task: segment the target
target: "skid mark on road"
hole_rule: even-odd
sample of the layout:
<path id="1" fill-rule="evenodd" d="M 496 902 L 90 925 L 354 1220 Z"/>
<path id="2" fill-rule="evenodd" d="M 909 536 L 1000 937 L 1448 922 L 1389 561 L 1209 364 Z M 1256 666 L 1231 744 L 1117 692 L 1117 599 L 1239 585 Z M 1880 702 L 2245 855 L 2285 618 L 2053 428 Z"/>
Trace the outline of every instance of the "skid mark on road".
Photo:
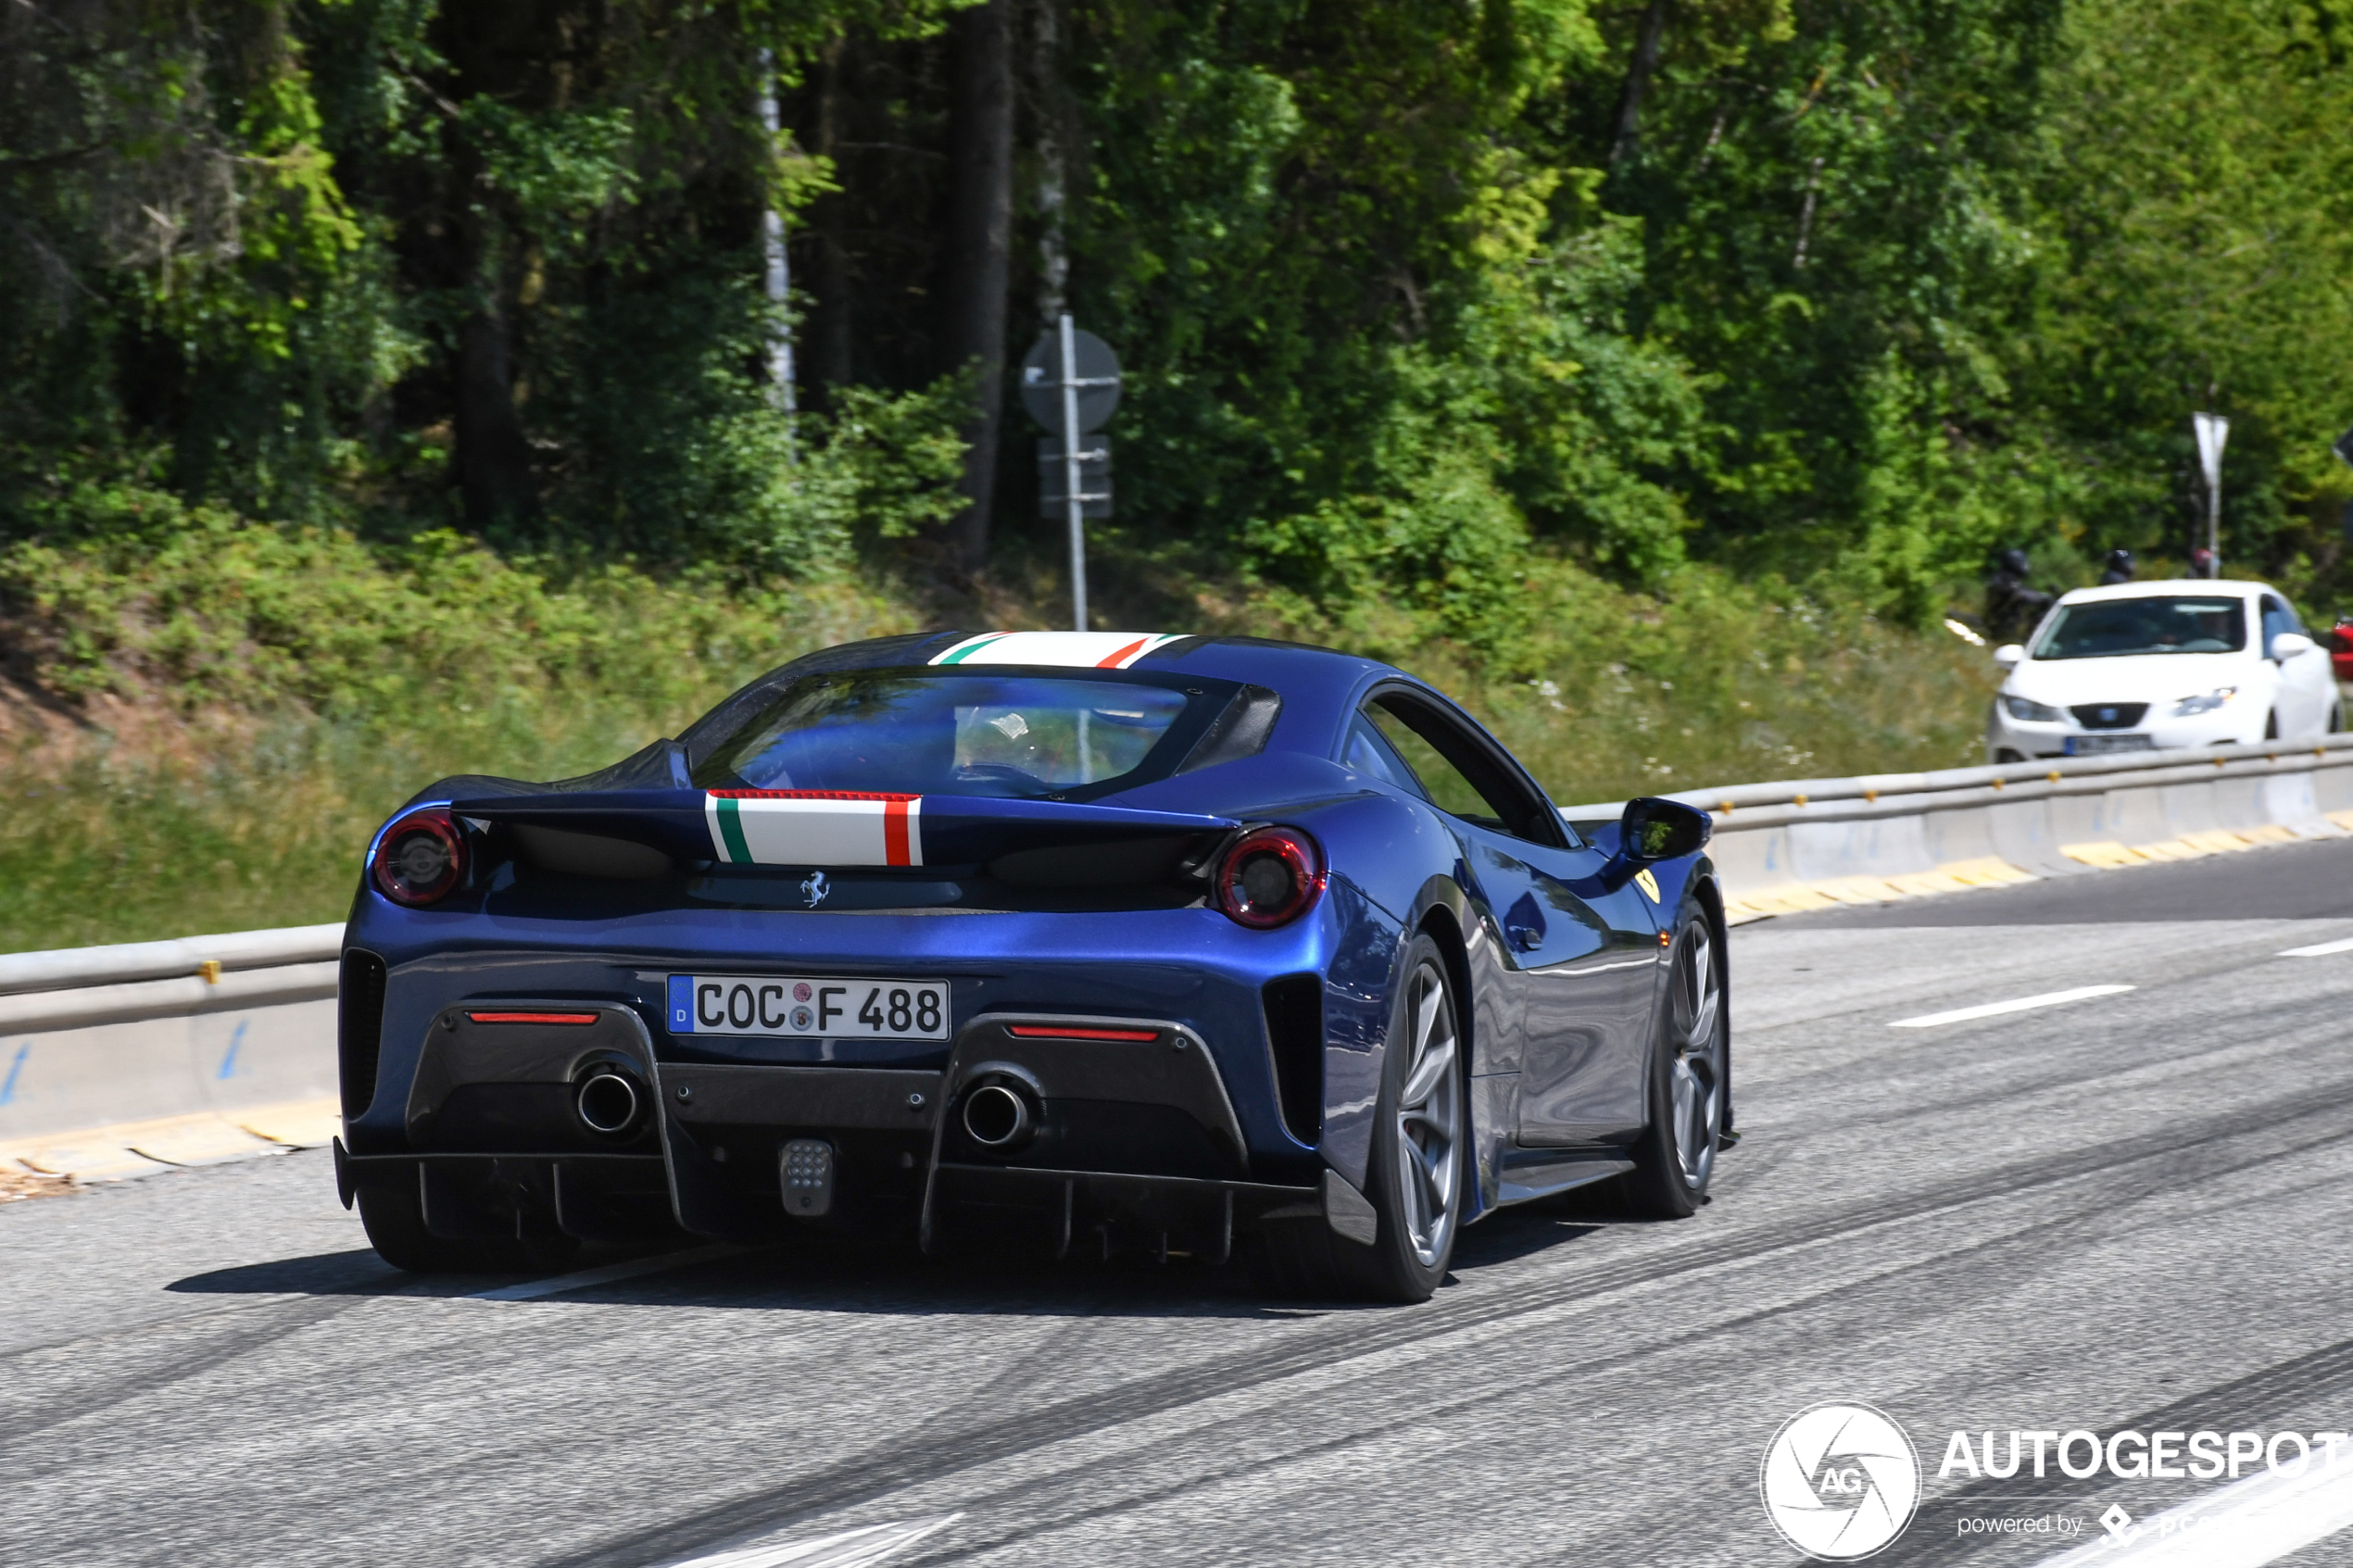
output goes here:
<path id="1" fill-rule="evenodd" d="M 58 1395 L 6 1414 L 5 1432 L 0 1432 L 0 1454 L 15 1449 L 48 1429 L 96 1414 L 220 1369 L 256 1351 L 276 1345 L 290 1336 L 329 1321 L 358 1304 L 356 1299 L 313 1300 L 280 1307 L 257 1320 L 242 1313 L 225 1329 L 208 1335 L 196 1345 L 132 1371 L 106 1378 L 97 1387 Z M 22 1480 L 30 1472 L 18 1470 L 17 1478 Z"/>
<path id="2" fill-rule="evenodd" d="M 1664 1244 L 1643 1255 L 1495 1294 L 1440 1301 L 1419 1309 L 1346 1311 L 1265 1350 L 1189 1366 L 1050 1405 L 1022 1416 L 942 1430 L 893 1449 L 841 1461 L 795 1480 L 560 1560 L 560 1568 L 636 1568 L 648 1558 L 889 1496 L 899 1490 L 1219 1396 L 1444 1335 L 1526 1316 L 1595 1295 L 1835 1239 L 2154 1159 L 2183 1160 L 2189 1152 L 2227 1140 L 2278 1132 L 2322 1138 L 2353 1136 L 2353 1100 L 2305 1085 L 2291 1095 L 2173 1128 L 2025 1160 L 1851 1208 L 1830 1210 L 1740 1232 L 1700 1231 L 1705 1240 Z"/>
<path id="3" fill-rule="evenodd" d="M 973 1512 L 1006 1522 L 987 1538 L 963 1542 L 952 1556 L 980 1555 L 1023 1540 L 1063 1533 L 1076 1524 L 1132 1514 L 1248 1478 L 1264 1481 L 1277 1469 L 1330 1458 L 1414 1431 L 1443 1428 L 1452 1417 L 1491 1410 L 1523 1386 L 1519 1371 L 1508 1365 L 1482 1371 L 1474 1364 L 1450 1374 L 1456 1397 L 1338 1433 L 1324 1432 L 1339 1411 L 1377 1411 L 1394 1373 L 1386 1367 L 1318 1386 L 1311 1404 L 1317 1413 L 1301 1437 L 1280 1439 L 1278 1459 L 1252 1450 L 1281 1412 L 1255 1406 L 1186 1432 L 1181 1450 L 1237 1455 L 1220 1465 L 1107 1500 L 1097 1500 L 1113 1484 L 1110 1474 L 1136 1456 L 1092 1454 L 967 1499 Z M 1591 1398 L 1604 1379 L 1639 1371 L 1649 1363 L 1834 1306 L 1856 1310 L 1869 1292 L 1932 1275 L 1964 1275 L 2004 1255 L 2055 1260 L 2062 1237 L 2101 1243 L 2130 1233 L 2136 1224 L 2129 1210 L 2141 1200 L 2199 1186 L 2352 1136 L 2351 1130 L 2307 1140 L 2284 1149 L 2144 1171 L 2097 1206 L 2081 1206 L 1973 1241 L 1833 1282 L 1792 1298 L 1677 1330 L 1672 1336 L 1548 1368 L 1547 1382 L 1575 1385 Z M 1947 1292 L 1929 1298 L 1948 1309 L 1957 1298 Z M 1150 1458 L 1163 1439 L 1150 1438 L 1139 1453 Z M 2017 1276 L 1994 1271 L 2009 1289 Z M 946 1561 L 935 1553 L 920 1562 Z"/>
<path id="4" fill-rule="evenodd" d="M 2202 1389 L 2160 1408 L 2116 1417 L 2107 1431 L 2227 1430 L 2262 1426 L 2276 1411 L 2324 1403 L 2353 1388 L 2353 1340 L 2344 1340 Z M 2122 1484 L 2112 1484 L 2086 1492 L 2085 1482 L 2055 1474 L 2039 1478 L 1984 1479 L 1922 1500 L 1921 1513 L 1935 1510 L 1942 1516 L 1999 1499 L 2007 1512 L 2033 1507 L 2090 1506 Z M 1930 1537 L 1890 1557 L 1908 1568 L 1926 1568 L 1969 1560 L 1993 1543 L 1994 1537 Z M 2133 1562 L 2104 1542 L 2099 1562 Z M 2232 1560 L 2218 1556 L 2181 1559 L 2206 1568 Z M 2274 1559 L 2246 1559 L 2250 1564 Z"/>

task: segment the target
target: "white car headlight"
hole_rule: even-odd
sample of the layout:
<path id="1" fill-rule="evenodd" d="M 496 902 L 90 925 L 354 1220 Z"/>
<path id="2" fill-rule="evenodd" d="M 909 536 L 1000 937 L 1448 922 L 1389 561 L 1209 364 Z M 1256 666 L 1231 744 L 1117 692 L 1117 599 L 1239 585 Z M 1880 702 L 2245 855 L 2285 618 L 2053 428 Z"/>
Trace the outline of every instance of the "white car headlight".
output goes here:
<path id="1" fill-rule="evenodd" d="M 2172 709 L 2172 717 L 2184 717 L 2212 711 L 2221 708 L 2234 698 L 2238 689 L 2233 686 L 2218 688 L 2210 693 L 2187 696 L 2180 700 Z"/>
<path id="2" fill-rule="evenodd" d="M 2005 695 L 1999 699 L 2011 718 L 2019 721 L 2047 723 L 2061 721 L 2063 715 L 2057 708 L 2036 702 L 2020 696 Z"/>

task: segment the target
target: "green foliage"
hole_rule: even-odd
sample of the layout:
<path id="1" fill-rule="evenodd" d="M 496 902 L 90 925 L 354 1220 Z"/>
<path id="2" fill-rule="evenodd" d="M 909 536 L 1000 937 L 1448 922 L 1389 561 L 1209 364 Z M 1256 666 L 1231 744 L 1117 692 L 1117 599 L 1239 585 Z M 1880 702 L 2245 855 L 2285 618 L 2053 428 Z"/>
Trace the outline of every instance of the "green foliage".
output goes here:
<path id="1" fill-rule="evenodd" d="M 708 566 L 663 583 L 625 564 L 504 558 L 447 529 L 420 534 L 392 546 L 371 546 L 342 531 L 259 526 L 208 508 L 182 513 L 163 500 L 78 544 L 20 542 L 0 552 L 0 622 L 19 667 L 54 691 L 155 696 L 191 717 L 220 709 L 405 728 L 422 712 L 506 707 L 520 718 L 541 701 L 621 703 L 642 715 L 687 713 L 757 671 L 810 648 L 900 622 L 904 610 L 845 585 L 750 586 Z"/>
<path id="2" fill-rule="evenodd" d="M 182 512 L 149 495 L 116 492 L 121 509 L 76 544 L 20 542 L 0 552 L 0 659 L 55 693 L 94 703 L 103 693 L 162 712 L 130 737 L 0 758 L 0 951 L 340 918 L 368 833 L 426 780 L 465 771 L 551 779 L 590 771 L 684 723 L 749 676 L 820 646 L 909 628 L 909 607 L 840 583 L 747 585 L 712 568 L 663 583 L 624 565 L 506 560 L 445 529 L 384 547 L 333 531 L 255 526 L 208 508 Z"/>
<path id="3" fill-rule="evenodd" d="M 1302 6 L 1280 11 L 1202 5 L 1091 7 L 1089 108 L 1107 127 L 1076 249 L 1092 322 L 1121 347 L 1131 373 L 1121 483 L 1151 521 L 1326 605 L 1396 591 L 1471 639 L 1481 637 L 1534 529 L 1638 579 L 1680 560 L 1687 517 L 1657 476 L 1698 433 L 1695 387 L 1683 366 L 1629 330 L 1624 305 L 1638 283 L 1638 236 L 1605 221 L 1554 225 L 1551 213 L 1592 177 L 1532 159 L 1514 132 L 1531 104 L 1597 61 L 1602 46 L 1584 6 Z"/>
<path id="4" fill-rule="evenodd" d="M 0 952 L 335 919 L 348 904 L 367 834 L 428 779 L 462 771 L 547 779 L 586 772 L 683 724 L 748 676 L 813 647 L 918 625 L 913 604 L 835 584 L 748 588 L 708 576 L 666 583 L 621 566 L 577 570 L 506 561 L 444 530 L 388 547 L 333 532 L 281 530 L 149 504 L 72 546 L 18 544 L 0 556 L 0 655 L 59 693 L 134 698 L 155 716 L 146 734 L 0 760 Z M 1516 583 L 1527 606 L 1510 668 L 1404 606 L 1377 606 L 1340 624 L 1298 597 L 1267 594 L 1198 612 L 1198 624 L 1340 641 L 1411 667 L 1464 698 L 1567 804 L 1761 776 L 1951 765 L 1976 742 L 1989 669 L 1957 639 L 1926 640 L 1853 610 L 1692 565 L 1669 572 L 1662 596 L 1627 592 L 1566 561 L 1537 559 Z M 1051 624 L 1051 601 L 1003 607 L 1004 624 Z M 1203 595 L 1219 586 L 1160 569 L 1161 591 Z"/>
<path id="5" fill-rule="evenodd" d="M 2016 544 L 2060 587 L 2118 544 L 2167 571 L 2204 513 L 2188 414 L 2229 415 L 2224 556 L 2326 612 L 2345 582 L 2350 470 L 2325 451 L 2353 410 L 2353 0 L 1701 0 L 1604 7 L 1586 0 L 1023 0 L 1013 343 L 1064 304 L 1123 355 L 1116 521 L 1098 532 L 1096 597 L 1164 623 L 1292 630 L 1414 663 L 1466 695 L 1567 794 L 1961 760 L 1978 725 L 1985 670 L 1933 623 L 1972 602 L 1988 551 Z M 65 700 L 168 709 L 187 741 L 12 769 L 0 837 L 0 931 L 83 930 L 67 890 L 85 881 L 143 932 L 289 884 L 332 914 L 352 834 L 420 776 L 454 766 L 560 771 L 669 725 L 760 664 L 824 640 L 916 621 L 928 542 L 955 511 L 972 385 L 942 370 L 940 219 L 956 159 L 945 21 L 963 0 L 560 0 L 522 9 L 422 0 L 195 0 L 179 6 L 24 0 L 0 31 L 0 654 Z M 994 613 L 1048 621 L 1059 546 L 1012 525 L 977 592 Z M 797 295 L 780 308 L 762 287 L 769 211 L 792 216 Z M 332 826 L 270 835 L 223 806 L 259 791 Z M 998 517 L 1027 509 L 1026 431 L 1004 432 Z M 805 347 L 802 409 L 783 408 L 768 358 L 788 328 Z M 782 85 L 782 132 L 760 119 L 761 82 Z M 1664 24 L 1655 69 L 1636 65 L 1651 20 Z"/>

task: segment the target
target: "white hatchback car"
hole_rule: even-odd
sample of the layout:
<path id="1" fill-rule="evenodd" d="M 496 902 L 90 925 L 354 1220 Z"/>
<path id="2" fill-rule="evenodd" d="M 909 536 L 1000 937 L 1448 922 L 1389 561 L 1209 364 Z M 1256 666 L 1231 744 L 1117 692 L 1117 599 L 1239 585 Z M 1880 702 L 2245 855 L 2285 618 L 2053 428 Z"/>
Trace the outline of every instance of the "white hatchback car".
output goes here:
<path id="1" fill-rule="evenodd" d="M 2342 709 L 2330 659 L 2305 631 L 2284 596 L 2259 583 L 2175 580 L 2076 590 L 2059 598 L 2026 644 L 1999 646 L 1993 657 L 2009 671 L 1994 701 L 1986 738 L 1988 761 L 1997 763 L 2122 751 L 2308 738 L 2342 728 Z"/>

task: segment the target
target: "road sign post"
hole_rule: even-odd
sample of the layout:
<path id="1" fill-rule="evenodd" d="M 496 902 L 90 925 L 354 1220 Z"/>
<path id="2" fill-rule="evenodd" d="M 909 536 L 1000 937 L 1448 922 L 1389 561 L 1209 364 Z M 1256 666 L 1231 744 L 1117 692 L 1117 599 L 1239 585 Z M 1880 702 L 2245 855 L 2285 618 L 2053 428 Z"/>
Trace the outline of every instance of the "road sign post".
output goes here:
<path id="1" fill-rule="evenodd" d="M 2221 575 L 2219 528 L 2221 461 L 2229 429 L 2227 417 L 2200 412 L 2194 414 L 2194 425 L 2207 487 L 2208 511 L 2207 548 L 2208 556 L 2208 575 L 2218 580 Z"/>
<path id="2" fill-rule="evenodd" d="M 1064 312 L 1059 320 L 1059 355 L 1062 384 L 1061 433 L 1064 459 L 1063 488 L 1071 566 L 1074 629 L 1082 632 L 1088 629 L 1085 569 L 1083 492 L 1080 476 L 1077 370 L 1072 318 Z"/>
<path id="3" fill-rule="evenodd" d="M 1117 358 L 1099 338 L 1076 329 L 1065 312 L 1054 331 L 1042 334 L 1024 360 L 1022 388 L 1025 408 L 1038 422 L 1056 434 L 1039 443 L 1041 498 L 1050 516 L 1059 509 L 1068 530 L 1075 629 L 1088 630 L 1084 534 L 1084 519 L 1111 515 L 1110 449 L 1107 438 L 1085 439 L 1108 420 L 1118 404 L 1121 381 Z M 1051 480 L 1060 480 L 1058 496 Z"/>

